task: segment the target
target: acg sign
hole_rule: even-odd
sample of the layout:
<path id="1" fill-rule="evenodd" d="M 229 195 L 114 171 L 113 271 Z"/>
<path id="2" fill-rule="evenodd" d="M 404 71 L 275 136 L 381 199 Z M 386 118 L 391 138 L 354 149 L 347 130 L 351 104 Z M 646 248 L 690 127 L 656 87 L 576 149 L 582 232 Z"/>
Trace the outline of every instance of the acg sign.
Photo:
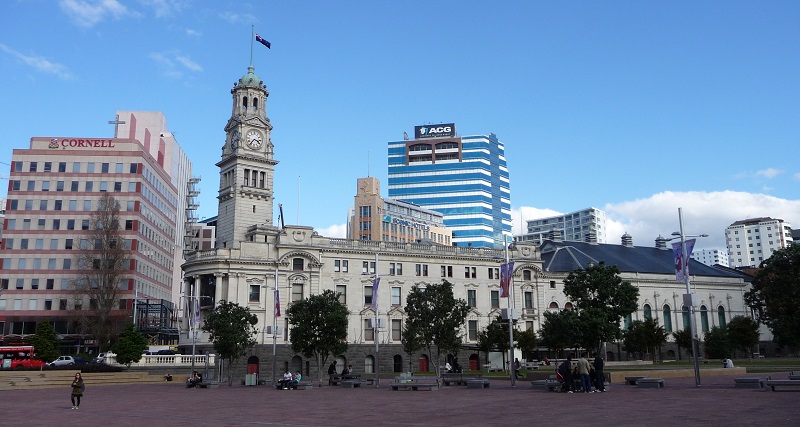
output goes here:
<path id="1" fill-rule="evenodd" d="M 455 123 L 446 123 L 448 124 L 443 124 L 419 126 L 415 126 L 415 139 L 435 138 L 442 137 L 451 137 L 455 136 Z"/>

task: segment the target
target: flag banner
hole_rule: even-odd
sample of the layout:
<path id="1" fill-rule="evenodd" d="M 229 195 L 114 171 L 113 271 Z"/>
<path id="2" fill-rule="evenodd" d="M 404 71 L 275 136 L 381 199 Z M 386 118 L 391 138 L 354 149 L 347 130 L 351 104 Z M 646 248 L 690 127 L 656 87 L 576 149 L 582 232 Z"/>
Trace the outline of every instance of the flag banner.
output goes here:
<path id="1" fill-rule="evenodd" d="M 376 311 L 377 313 L 378 307 L 378 291 L 380 279 L 381 278 L 376 276 L 372 286 L 372 309 Z"/>
<path id="2" fill-rule="evenodd" d="M 271 43 L 263 38 L 257 33 L 255 34 L 256 40 L 256 41 L 271 49 Z"/>
<path id="3" fill-rule="evenodd" d="M 676 282 L 685 282 L 687 275 L 688 277 L 689 271 L 688 260 L 690 259 L 696 239 L 686 240 L 687 255 L 683 256 L 682 243 L 678 242 L 672 244 L 676 278 Z"/>
<path id="4" fill-rule="evenodd" d="M 275 304 L 274 315 L 276 317 L 281 317 L 280 304 L 279 290 L 276 286 L 274 293 Z"/>
<path id="5" fill-rule="evenodd" d="M 514 264 L 513 260 L 508 263 L 501 264 L 500 279 L 501 293 L 500 297 L 505 298 L 509 297 L 509 286 L 512 279 Z"/>
<path id="6" fill-rule="evenodd" d="M 200 307 L 199 298 L 194 298 L 194 302 L 193 319 L 195 325 L 199 325 L 201 320 L 200 313 Z"/>

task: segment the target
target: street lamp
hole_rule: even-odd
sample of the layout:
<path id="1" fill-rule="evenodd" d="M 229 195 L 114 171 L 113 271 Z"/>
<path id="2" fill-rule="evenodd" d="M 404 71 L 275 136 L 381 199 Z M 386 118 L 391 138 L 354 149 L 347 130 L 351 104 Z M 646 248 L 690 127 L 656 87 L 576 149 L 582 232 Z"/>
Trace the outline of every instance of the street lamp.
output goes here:
<path id="1" fill-rule="evenodd" d="M 279 307 L 280 303 L 279 294 L 279 288 L 290 289 L 292 286 L 278 287 L 278 271 L 276 268 L 274 276 L 275 283 L 274 286 L 264 285 L 263 287 L 267 289 L 273 290 L 274 294 L 273 314 L 272 339 L 273 343 L 272 360 L 272 384 L 274 385 L 276 381 L 276 349 L 277 345 L 276 343 L 278 332 L 277 319 L 279 315 Z M 266 322 L 266 314 L 265 316 L 265 324 Z"/>
<path id="2" fill-rule="evenodd" d="M 672 239 L 680 238 L 681 243 L 682 265 L 686 290 L 684 297 L 684 305 L 691 307 L 690 326 L 690 332 L 692 336 L 692 348 L 696 387 L 701 386 L 699 360 L 699 342 L 697 332 L 695 316 L 695 307 L 694 300 L 690 285 L 689 262 L 691 258 L 687 253 L 686 237 L 709 237 L 705 234 L 688 236 L 684 233 L 684 229 L 682 215 L 682 208 L 678 207 L 680 232 L 673 232 L 672 235 L 677 236 Z"/>

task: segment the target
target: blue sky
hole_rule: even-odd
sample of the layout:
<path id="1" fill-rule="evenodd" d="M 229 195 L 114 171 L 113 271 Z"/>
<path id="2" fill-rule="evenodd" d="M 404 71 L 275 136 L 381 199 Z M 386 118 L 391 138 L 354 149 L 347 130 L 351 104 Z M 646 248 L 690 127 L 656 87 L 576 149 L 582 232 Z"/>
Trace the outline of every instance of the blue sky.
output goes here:
<path id="1" fill-rule="evenodd" d="M 199 216 L 216 215 L 217 163 L 225 137 L 223 128 L 231 112 L 231 87 L 251 62 L 251 24 L 273 47 L 253 46 L 253 65 L 271 93 L 267 105 L 277 160 L 275 198 L 284 206 L 287 222 L 314 226 L 324 235 L 342 237 L 357 178 L 369 175 L 379 178 L 386 196 L 387 144 L 420 124 L 454 122 L 460 135 L 495 133 L 505 144 L 510 174 L 515 234 L 526 219 L 593 206 L 609 212 L 609 242 L 618 244 L 621 233 L 631 233 L 635 245 L 650 246 L 657 234 L 667 235 L 678 229 L 677 208 L 682 206 L 688 233 L 710 234 L 697 248 L 724 247 L 724 228 L 735 220 L 761 216 L 779 217 L 800 228 L 800 166 L 797 160 L 800 125 L 800 2 L 639 1 L 509 2 L 462 1 L 329 1 L 10 0 L 0 3 L 0 116 L 4 125 L 0 162 L 10 163 L 12 148 L 26 148 L 32 136 L 111 137 L 114 127 L 107 124 L 117 110 L 160 111 L 202 178 Z M 0 176 L 7 177 L 8 165 L 1 165 Z"/>

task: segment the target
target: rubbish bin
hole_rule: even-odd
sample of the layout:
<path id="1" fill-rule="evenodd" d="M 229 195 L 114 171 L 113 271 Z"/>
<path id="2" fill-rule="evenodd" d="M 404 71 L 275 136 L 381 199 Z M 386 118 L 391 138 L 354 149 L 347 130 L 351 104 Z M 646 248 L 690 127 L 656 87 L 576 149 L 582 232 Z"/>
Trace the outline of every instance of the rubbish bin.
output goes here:
<path id="1" fill-rule="evenodd" d="M 257 385 L 257 378 L 258 374 L 246 374 L 245 379 L 245 385 L 248 386 L 253 386 Z"/>

